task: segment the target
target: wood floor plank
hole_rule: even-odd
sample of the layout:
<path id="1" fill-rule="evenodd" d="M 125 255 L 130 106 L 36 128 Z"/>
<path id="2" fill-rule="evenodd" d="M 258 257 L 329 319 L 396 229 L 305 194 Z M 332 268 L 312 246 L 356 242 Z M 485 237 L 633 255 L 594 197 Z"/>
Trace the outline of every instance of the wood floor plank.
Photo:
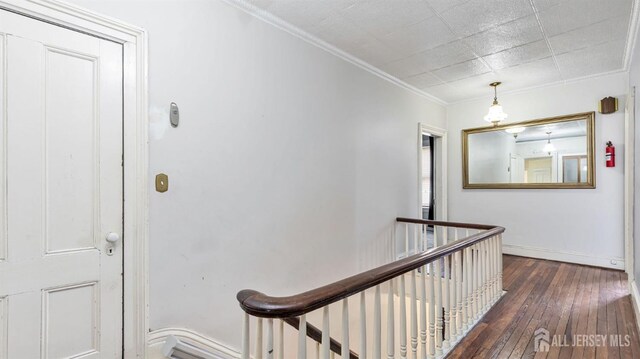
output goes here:
<path id="1" fill-rule="evenodd" d="M 512 256 L 504 256 L 503 283 L 507 293 L 485 316 L 481 322 L 454 348 L 447 358 L 587 358 L 591 359 L 610 358 L 640 358 L 640 338 L 624 272 L 614 270 Z M 551 344 L 566 344 L 561 346 L 551 345 L 549 352 L 535 352 L 535 330 L 545 328 L 549 330 Z M 608 345 L 612 335 L 619 339 L 620 345 L 593 346 L 593 340 L 597 334 L 606 336 Z M 562 342 L 553 342 L 554 336 Z"/>

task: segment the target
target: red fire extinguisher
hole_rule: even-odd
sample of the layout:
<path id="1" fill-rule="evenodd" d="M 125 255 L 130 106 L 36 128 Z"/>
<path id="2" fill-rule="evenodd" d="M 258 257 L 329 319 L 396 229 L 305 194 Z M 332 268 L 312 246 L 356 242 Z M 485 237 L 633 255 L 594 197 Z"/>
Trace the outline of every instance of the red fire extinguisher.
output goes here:
<path id="1" fill-rule="evenodd" d="M 606 150 L 606 156 L 605 154 L 606 160 L 606 167 L 615 167 L 615 148 L 610 140 L 605 144 L 607 145 Z"/>

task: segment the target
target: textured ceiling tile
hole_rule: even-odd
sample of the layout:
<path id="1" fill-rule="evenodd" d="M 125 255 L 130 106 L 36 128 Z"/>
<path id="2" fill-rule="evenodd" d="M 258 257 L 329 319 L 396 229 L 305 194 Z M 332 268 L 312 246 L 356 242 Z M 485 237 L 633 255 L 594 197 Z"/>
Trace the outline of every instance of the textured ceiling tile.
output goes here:
<path id="1" fill-rule="evenodd" d="M 342 10 L 341 13 L 355 24 L 373 35 L 382 36 L 401 28 L 414 24 L 431 17 L 435 15 L 426 2 L 422 0 L 376 0 L 372 1 L 360 1 L 349 7 Z"/>
<path id="2" fill-rule="evenodd" d="M 382 67 L 382 65 L 398 59 L 397 56 L 393 50 L 378 40 L 372 37 L 370 37 L 359 43 L 359 46 L 352 47 L 349 51 L 349 53 L 362 60 L 370 64 L 378 67 Z"/>
<path id="3" fill-rule="evenodd" d="M 426 63 L 420 57 L 416 55 L 417 56 L 412 56 L 388 63 L 384 64 L 380 66 L 381 69 L 398 78 L 404 78 L 423 73 L 429 70 Z"/>
<path id="4" fill-rule="evenodd" d="M 542 59 L 512 67 L 507 68 L 497 71 L 501 81 L 505 84 L 503 90 L 531 87 L 554 82 L 561 81 L 562 79 L 553 59 L 554 58 L 548 57 Z"/>
<path id="5" fill-rule="evenodd" d="M 543 58 L 550 57 L 551 53 L 547 44 L 543 39 L 532 43 L 512 48 L 490 55 L 483 57 L 483 58 L 489 65 L 492 69 L 497 70 L 529 62 Z"/>
<path id="6" fill-rule="evenodd" d="M 537 10 L 540 11 L 545 10 L 558 5 L 567 0 L 533 0 L 533 2 Z"/>
<path id="7" fill-rule="evenodd" d="M 457 41 L 451 42 L 423 52 L 414 56 L 418 57 L 423 62 L 428 70 L 434 70 L 471 60 L 477 58 L 473 52 L 465 42 L 459 40 Z"/>
<path id="8" fill-rule="evenodd" d="M 629 21 L 629 16 L 619 16 L 614 18 L 566 32 L 556 36 L 550 37 L 549 40 L 555 54 L 559 54 L 582 48 L 587 47 L 606 42 L 624 39 L 626 39 Z"/>
<path id="9" fill-rule="evenodd" d="M 543 34 L 534 15 L 530 15 L 498 26 L 464 39 L 469 45 L 479 56 L 483 56 L 528 43 L 543 39 Z"/>
<path id="10" fill-rule="evenodd" d="M 424 89 L 436 85 L 444 83 L 438 78 L 431 73 L 427 72 L 422 74 L 417 75 L 407 78 L 402 79 L 408 83 L 419 89 Z"/>
<path id="11" fill-rule="evenodd" d="M 563 79 L 569 79 L 602 73 L 621 69 L 623 65 L 623 55 L 626 41 L 622 40 L 609 42 L 578 50 L 556 56 Z"/>
<path id="12" fill-rule="evenodd" d="M 434 74 L 443 80 L 447 82 L 453 81 L 486 73 L 491 71 L 483 62 L 478 59 L 474 59 L 469 61 L 439 69 L 433 72 Z"/>
<path id="13" fill-rule="evenodd" d="M 482 96 L 487 96 L 487 111 L 491 103 L 492 98 L 493 100 L 493 90 L 489 87 L 489 83 L 500 80 L 499 79 L 496 74 L 490 73 L 485 74 L 430 87 L 424 90 L 428 93 L 451 103 L 471 98 L 476 98 Z M 482 117 L 486 113 L 478 114 L 478 119 L 482 122 Z"/>
<path id="14" fill-rule="evenodd" d="M 434 17 L 409 26 L 401 29 L 381 37 L 382 41 L 396 50 L 400 56 L 409 56 L 437 46 L 446 43 L 453 41 L 456 37 L 442 21 L 436 17 Z"/>
<path id="15" fill-rule="evenodd" d="M 321 22 L 318 26 L 319 29 L 315 35 L 319 38 L 343 50 L 348 52 L 353 49 L 358 48 L 365 44 L 370 37 L 366 32 L 355 25 L 349 20 L 340 16 L 333 16 Z"/>
<path id="16" fill-rule="evenodd" d="M 400 60 L 383 65 L 382 69 L 398 76 L 402 78 L 449 66 L 453 64 L 460 63 L 477 58 L 468 46 L 463 41 L 454 41 Z"/>
<path id="17" fill-rule="evenodd" d="M 596 0 L 565 0 L 558 5 L 549 8 L 540 12 L 539 16 L 546 35 L 550 37 L 608 19 L 623 15 L 630 16 L 632 0 L 616 0 L 612 1 Z"/>
<path id="18" fill-rule="evenodd" d="M 472 0 L 452 8 L 442 13 L 442 16 L 445 20 L 452 28 L 455 33 L 460 36 L 468 36 L 525 16 L 533 14 L 533 9 L 528 0 Z"/>
<path id="19" fill-rule="evenodd" d="M 326 0 L 320 1 L 298 0 L 275 0 L 269 1 L 267 0 L 251 1 L 257 6 L 267 10 L 272 14 L 304 30 L 314 27 L 323 21 L 338 14 L 338 11 L 353 4 L 357 0 Z"/>
<path id="20" fill-rule="evenodd" d="M 427 0 L 427 1 L 432 7 L 436 12 L 441 13 L 444 11 L 467 2 L 471 0 Z"/>

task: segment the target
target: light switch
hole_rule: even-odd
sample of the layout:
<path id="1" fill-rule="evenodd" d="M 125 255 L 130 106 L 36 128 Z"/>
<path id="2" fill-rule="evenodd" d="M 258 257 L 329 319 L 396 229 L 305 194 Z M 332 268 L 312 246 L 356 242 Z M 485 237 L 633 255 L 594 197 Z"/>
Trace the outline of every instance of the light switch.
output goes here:
<path id="1" fill-rule="evenodd" d="M 162 193 L 167 191 L 168 189 L 169 183 L 167 174 L 161 173 L 157 175 L 156 176 L 155 184 L 156 188 L 156 191 Z"/>

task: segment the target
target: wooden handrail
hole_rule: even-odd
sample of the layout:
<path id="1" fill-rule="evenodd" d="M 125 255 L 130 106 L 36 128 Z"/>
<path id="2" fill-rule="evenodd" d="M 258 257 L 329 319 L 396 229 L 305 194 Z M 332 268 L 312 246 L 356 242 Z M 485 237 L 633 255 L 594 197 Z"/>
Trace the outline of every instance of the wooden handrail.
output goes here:
<path id="1" fill-rule="evenodd" d="M 322 343 L 322 331 L 318 329 L 318 328 L 307 322 L 306 325 L 306 330 L 307 336 L 318 343 Z M 342 351 L 342 346 L 339 342 L 332 338 L 330 338 L 330 350 L 335 353 L 341 355 Z M 288 324 L 299 331 L 300 319 L 296 317 L 282 319 Z M 354 352 L 350 350 L 350 359 L 359 359 L 358 355 Z"/>
<path id="2" fill-rule="evenodd" d="M 479 224 L 465 223 L 453 222 L 439 221 L 420 219 L 407 218 L 399 217 L 395 219 L 397 222 L 418 224 L 433 225 L 447 227 L 467 228 L 471 229 L 490 230 L 499 226 L 491 225 Z"/>
<path id="3" fill-rule="evenodd" d="M 504 227 L 459 223 L 428 221 L 398 218 L 398 221 L 416 223 L 453 226 L 463 228 L 481 229 L 486 230 L 464 238 L 399 260 L 330 284 L 296 295 L 284 297 L 272 297 L 254 290 L 242 290 L 236 295 L 241 307 L 246 313 L 253 316 L 267 318 L 286 318 L 297 317 L 323 307 L 397 277 L 446 256 L 504 232 Z"/>

